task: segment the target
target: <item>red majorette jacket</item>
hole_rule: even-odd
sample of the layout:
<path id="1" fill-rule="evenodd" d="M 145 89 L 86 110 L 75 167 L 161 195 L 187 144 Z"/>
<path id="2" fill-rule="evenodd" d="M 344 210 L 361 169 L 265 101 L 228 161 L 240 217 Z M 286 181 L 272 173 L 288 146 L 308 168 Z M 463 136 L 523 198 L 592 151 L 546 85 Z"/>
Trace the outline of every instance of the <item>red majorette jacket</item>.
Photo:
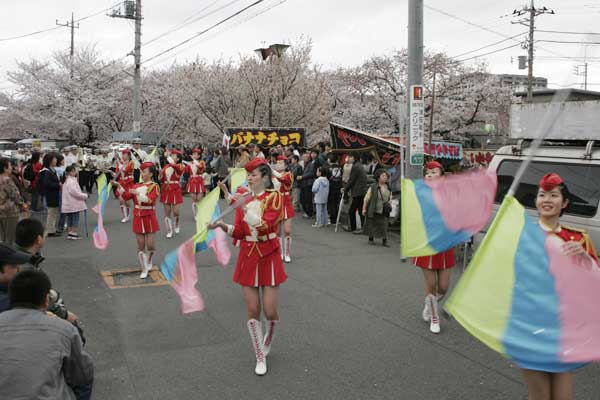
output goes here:
<path id="1" fill-rule="evenodd" d="M 248 197 L 245 203 L 245 210 L 241 207 L 237 208 L 234 217 L 234 224 L 228 228 L 228 234 L 233 237 L 235 241 L 239 242 L 240 250 L 239 257 L 261 258 L 278 250 L 280 246 L 278 238 L 279 225 L 283 217 L 283 198 L 280 192 L 273 190 L 267 190 L 256 196 L 251 194 L 247 188 L 239 188 L 233 198 L 232 202 L 244 195 Z"/>

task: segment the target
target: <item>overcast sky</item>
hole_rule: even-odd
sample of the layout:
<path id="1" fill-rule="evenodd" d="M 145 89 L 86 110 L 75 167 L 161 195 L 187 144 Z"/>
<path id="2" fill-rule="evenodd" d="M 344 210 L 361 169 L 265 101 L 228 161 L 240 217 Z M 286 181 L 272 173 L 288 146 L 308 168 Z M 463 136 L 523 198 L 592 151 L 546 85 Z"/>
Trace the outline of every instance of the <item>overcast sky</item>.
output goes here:
<path id="1" fill-rule="evenodd" d="M 278 5 L 283 0 L 265 0 L 228 23 L 149 63 L 144 68 L 155 68 L 169 63 L 194 59 L 197 55 L 208 60 L 223 57 L 228 58 L 251 53 L 253 49 L 276 42 L 288 42 L 303 34 L 312 37 L 314 44 L 313 61 L 326 67 L 358 65 L 368 56 L 392 52 L 407 45 L 407 0 L 288 0 Z M 56 19 L 64 23 L 74 11 L 76 19 L 93 14 L 114 4 L 118 0 L 0 0 L 0 90 L 10 88 L 5 72 L 15 68 L 15 60 L 49 57 L 53 51 L 69 49 L 70 31 L 65 27 L 26 38 L 5 41 L 1 39 L 54 27 Z M 526 31 L 525 27 L 511 23 L 512 18 L 503 16 L 524 5 L 525 0 L 425 0 L 425 46 L 430 49 L 443 51 L 452 56 L 472 51 Z M 256 0 L 143 0 L 143 41 L 150 40 L 193 16 L 209 15 L 143 47 L 142 52 L 145 59 L 184 40 L 250 4 Z M 574 67 L 584 62 L 563 57 L 591 56 L 588 73 L 589 90 L 600 90 L 600 45 L 566 44 L 539 42 L 536 53 L 535 75 L 547 77 L 554 88 L 558 85 L 580 87 L 584 77 L 574 75 Z M 76 47 L 93 43 L 105 58 L 123 58 L 133 47 L 133 21 L 108 17 L 103 13 L 82 21 L 75 34 Z M 587 32 L 600 31 L 600 0 L 547 0 L 536 2 L 536 7 L 546 6 L 555 10 L 557 15 L 543 15 L 536 19 L 537 29 L 545 30 Z M 517 69 L 516 58 L 526 52 L 518 46 L 486 56 L 491 71 L 497 73 L 527 73 Z M 600 35 L 574 35 L 538 32 L 535 39 L 600 43 Z M 513 39 L 461 57 L 467 58 L 517 44 Z M 256 17 L 257 12 L 276 6 Z"/>

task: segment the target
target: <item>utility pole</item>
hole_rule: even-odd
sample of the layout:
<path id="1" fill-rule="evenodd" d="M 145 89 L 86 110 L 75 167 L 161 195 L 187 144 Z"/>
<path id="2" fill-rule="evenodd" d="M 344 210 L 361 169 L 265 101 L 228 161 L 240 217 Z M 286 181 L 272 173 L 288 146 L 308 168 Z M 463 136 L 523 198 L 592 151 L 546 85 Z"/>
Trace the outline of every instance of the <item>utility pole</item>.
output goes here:
<path id="1" fill-rule="evenodd" d="M 140 100 L 141 94 L 141 33 L 142 11 L 142 0 L 127 0 L 123 2 L 124 10 L 122 13 L 120 9 L 116 9 L 108 16 L 115 18 L 121 18 L 133 20 L 135 21 L 135 37 L 133 53 L 129 53 L 134 56 L 134 72 L 133 76 L 134 80 L 133 93 L 133 103 L 132 107 L 133 111 L 133 119 L 132 132 L 141 132 L 141 104 Z"/>
<path id="2" fill-rule="evenodd" d="M 73 77 L 74 55 L 74 44 L 75 28 L 79 28 L 79 24 L 78 23 L 76 27 L 75 25 L 74 18 L 74 13 L 72 13 L 72 17 L 70 22 L 68 21 L 64 24 L 60 24 L 57 18 L 56 23 L 56 25 L 65 27 L 69 27 L 71 32 L 70 58 L 70 75 L 71 79 Z"/>
<path id="3" fill-rule="evenodd" d="M 588 63 L 587 61 L 582 65 L 576 65 L 575 68 L 574 74 L 579 76 L 583 76 L 584 78 L 584 90 L 587 90 L 588 83 Z"/>
<path id="4" fill-rule="evenodd" d="M 532 101 L 533 83 L 533 72 L 534 48 L 535 18 L 543 14 L 555 14 L 555 11 L 547 8 L 548 7 L 536 8 L 534 4 L 534 0 L 531 0 L 530 6 L 526 6 L 521 9 L 513 11 L 512 15 L 518 17 L 525 15 L 529 17 L 512 23 L 517 23 L 529 27 L 529 34 L 527 47 L 528 53 L 528 76 L 527 99 L 528 103 Z"/>
<path id="5" fill-rule="evenodd" d="M 424 9 L 423 0 L 408 0 L 408 64 L 407 95 L 409 126 L 407 135 L 408 137 L 404 144 L 406 147 L 405 157 L 406 161 L 405 166 L 405 177 L 412 179 L 422 178 L 423 157 L 411 157 L 412 152 L 423 148 L 423 117 L 418 118 L 415 114 L 414 105 L 410 98 L 422 98 L 422 90 L 416 89 L 417 93 L 413 93 L 412 89 L 414 85 L 422 85 L 423 81 L 423 9 Z M 421 138 L 417 137 L 413 133 L 419 130 L 420 128 Z M 418 129 L 414 130 L 416 121 Z"/>
<path id="6" fill-rule="evenodd" d="M 432 145 L 432 137 L 434 117 L 435 96 L 436 86 L 437 64 L 437 59 L 434 63 L 433 80 L 432 94 L 431 101 L 430 115 L 429 134 L 429 150 L 431 153 Z"/>
<path id="7" fill-rule="evenodd" d="M 272 109 L 273 97 L 273 55 L 277 56 L 278 60 L 278 67 L 282 66 L 281 65 L 281 59 L 286 50 L 291 46 L 282 44 L 273 44 L 268 47 L 264 48 L 259 48 L 254 50 L 256 54 L 260 57 L 262 61 L 269 63 L 269 77 L 270 93 L 268 107 L 268 124 L 271 128 L 273 125 L 272 117 L 273 117 Z"/>

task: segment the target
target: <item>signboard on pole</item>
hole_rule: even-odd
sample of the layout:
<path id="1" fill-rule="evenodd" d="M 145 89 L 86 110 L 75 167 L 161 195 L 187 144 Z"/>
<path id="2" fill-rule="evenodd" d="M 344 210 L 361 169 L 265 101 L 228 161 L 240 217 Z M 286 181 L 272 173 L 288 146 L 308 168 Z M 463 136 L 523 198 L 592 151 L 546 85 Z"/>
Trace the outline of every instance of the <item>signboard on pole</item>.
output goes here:
<path id="1" fill-rule="evenodd" d="M 409 161 L 411 165 L 423 165 L 424 161 L 424 116 L 425 112 L 424 95 L 423 85 L 414 85 L 410 87 L 410 105 L 409 128 Z"/>

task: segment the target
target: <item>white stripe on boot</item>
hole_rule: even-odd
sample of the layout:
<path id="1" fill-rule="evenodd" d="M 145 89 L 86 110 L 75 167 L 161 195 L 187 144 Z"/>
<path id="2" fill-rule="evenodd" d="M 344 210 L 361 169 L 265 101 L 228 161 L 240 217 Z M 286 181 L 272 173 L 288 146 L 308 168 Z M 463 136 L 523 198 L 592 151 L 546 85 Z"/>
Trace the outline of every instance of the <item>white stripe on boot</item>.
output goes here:
<path id="1" fill-rule="evenodd" d="M 165 222 L 167 230 L 166 238 L 172 238 L 173 234 L 172 226 L 172 222 L 170 218 L 169 217 L 165 217 Z"/>
<path id="2" fill-rule="evenodd" d="M 274 331 L 276 326 L 279 322 L 278 320 L 267 320 L 265 325 L 264 350 L 265 357 L 269 355 L 274 335 Z"/>
<path id="3" fill-rule="evenodd" d="M 285 253 L 284 238 L 280 237 L 279 238 L 281 254 L 281 260 L 284 260 Z"/>
<path id="4" fill-rule="evenodd" d="M 247 321 L 247 325 L 250 335 L 256 358 L 256 362 L 255 373 L 260 376 L 265 375 L 267 371 L 266 357 L 265 357 L 263 341 L 262 326 L 260 322 L 255 319 L 251 319 Z"/>

